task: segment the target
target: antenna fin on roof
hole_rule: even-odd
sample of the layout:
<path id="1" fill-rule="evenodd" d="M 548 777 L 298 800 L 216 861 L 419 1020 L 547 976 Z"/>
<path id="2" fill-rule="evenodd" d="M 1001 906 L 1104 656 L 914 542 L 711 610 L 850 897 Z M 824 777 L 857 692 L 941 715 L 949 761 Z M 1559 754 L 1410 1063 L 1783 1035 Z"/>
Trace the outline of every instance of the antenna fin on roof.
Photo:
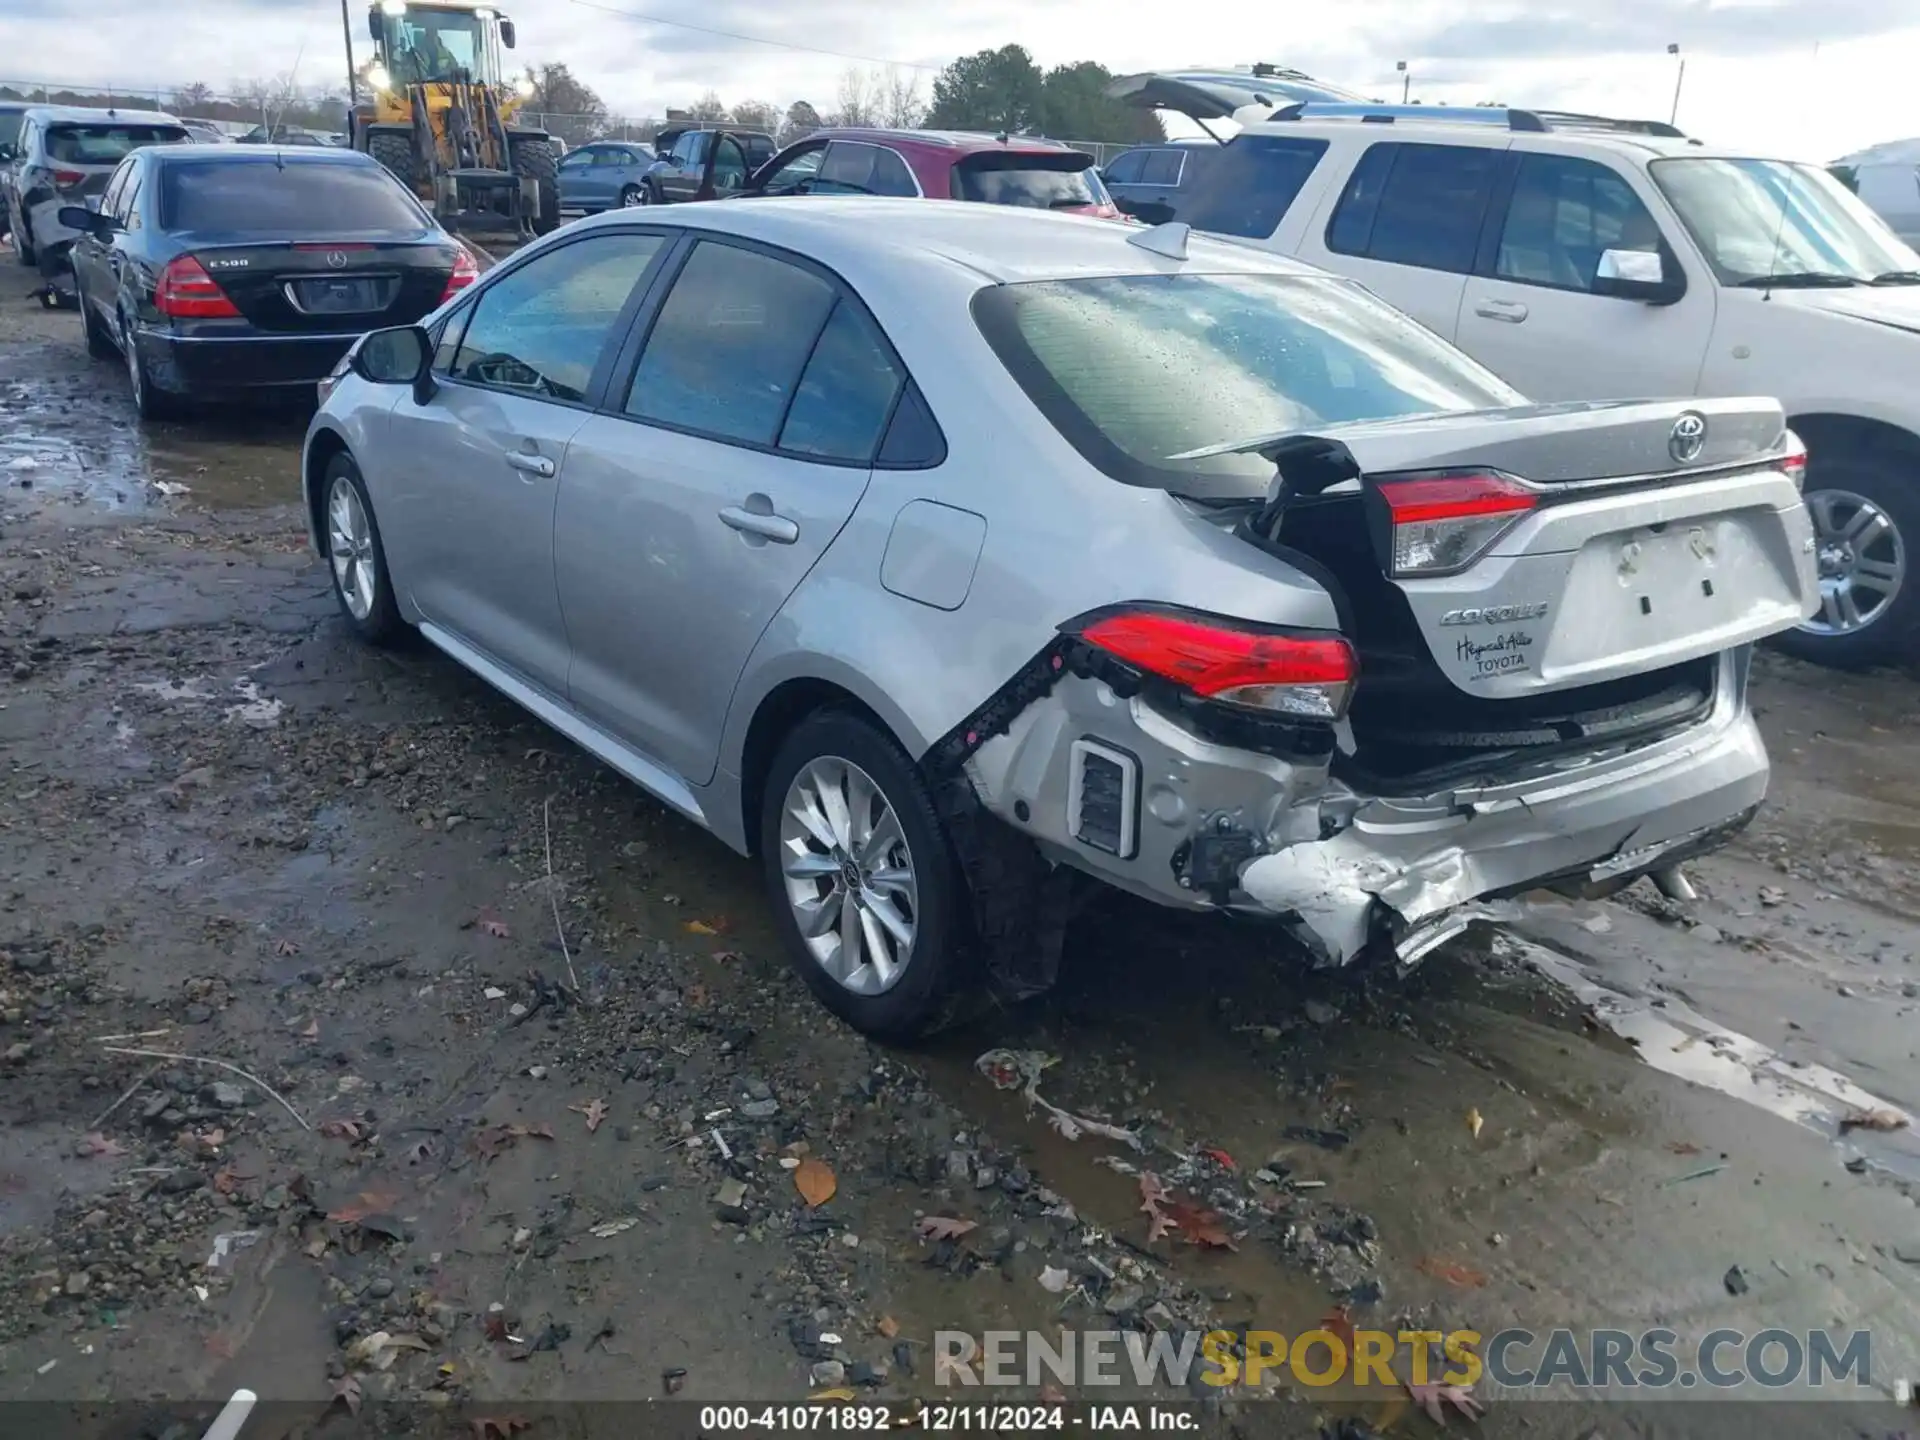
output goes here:
<path id="1" fill-rule="evenodd" d="M 1188 259 L 1187 242 L 1191 227 L 1183 222 L 1171 221 L 1134 233 L 1128 237 L 1128 243 L 1165 258 L 1181 261 Z"/>

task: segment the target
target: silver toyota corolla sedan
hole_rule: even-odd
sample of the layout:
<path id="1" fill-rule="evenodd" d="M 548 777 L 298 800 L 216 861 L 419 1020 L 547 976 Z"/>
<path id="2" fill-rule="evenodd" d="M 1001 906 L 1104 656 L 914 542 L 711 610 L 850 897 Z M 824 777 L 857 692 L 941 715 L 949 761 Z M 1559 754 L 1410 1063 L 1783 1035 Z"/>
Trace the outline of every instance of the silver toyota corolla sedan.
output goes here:
<path id="1" fill-rule="evenodd" d="M 1030 995 L 1052 979 L 1071 890 L 1090 879 L 1172 906 L 1269 918 L 1321 965 L 1378 954 L 1407 965 L 1504 899 L 1540 886 L 1600 893 L 1644 875 L 1678 889 L 1678 864 L 1736 831 L 1764 798 L 1769 765 L 1746 699 L 1750 646 L 1808 616 L 1817 596 L 1810 526 L 1798 493 L 1804 453 L 1771 399 L 1536 405 L 1351 281 L 1187 233 L 1007 208 L 813 197 L 617 213 L 569 226 L 504 262 L 421 327 L 374 332 L 326 383 L 302 460 L 314 551 L 328 562 L 346 622 L 371 644 L 420 635 L 685 816 L 759 861 L 796 965 L 825 1003 L 862 1031 L 899 1038 L 927 1030 L 983 985 Z"/>

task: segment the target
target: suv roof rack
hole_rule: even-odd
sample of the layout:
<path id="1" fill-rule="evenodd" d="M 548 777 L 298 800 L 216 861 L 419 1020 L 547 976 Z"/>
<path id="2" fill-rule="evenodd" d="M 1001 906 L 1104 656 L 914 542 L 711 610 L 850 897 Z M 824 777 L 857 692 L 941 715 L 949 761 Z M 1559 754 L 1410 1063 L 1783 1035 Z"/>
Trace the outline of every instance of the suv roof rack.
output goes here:
<path id="1" fill-rule="evenodd" d="M 1273 121 L 1294 121 L 1308 119 L 1350 119 L 1368 123 L 1394 123 L 1399 120 L 1500 126 L 1515 132 L 1592 131 L 1686 139 L 1685 132 L 1666 122 L 1618 119 L 1563 111 L 1487 106 L 1372 105 L 1345 103 L 1301 102 L 1277 110 L 1267 118 Z"/>

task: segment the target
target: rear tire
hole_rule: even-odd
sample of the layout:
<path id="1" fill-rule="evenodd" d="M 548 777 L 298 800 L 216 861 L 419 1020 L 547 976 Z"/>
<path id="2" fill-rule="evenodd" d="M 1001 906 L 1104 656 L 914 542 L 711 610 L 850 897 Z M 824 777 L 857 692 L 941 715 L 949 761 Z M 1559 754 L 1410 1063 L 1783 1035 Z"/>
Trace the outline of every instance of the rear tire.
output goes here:
<path id="1" fill-rule="evenodd" d="M 648 191 L 643 185 L 631 184 L 622 189 L 619 198 L 619 207 L 624 208 L 633 208 L 647 205 L 649 201 Z"/>
<path id="2" fill-rule="evenodd" d="M 412 631 L 399 614 L 375 514 L 363 478 L 351 456 L 341 452 L 330 461 L 322 479 L 319 530 L 332 589 L 342 616 L 359 639 L 376 648 L 391 648 L 403 642 Z"/>
<path id="3" fill-rule="evenodd" d="M 544 235 L 556 229 L 561 222 L 557 174 L 558 158 L 551 140 L 545 137 L 509 137 L 509 152 L 512 171 L 519 178 L 536 180 L 538 198 L 537 213 L 529 218 L 534 234 Z"/>
<path id="4" fill-rule="evenodd" d="M 1824 450 L 1815 445 L 1809 459 L 1804 495 L 1814 520 L 1823 610 L 1805 625 L 1775 638 L 1777 648 L 1804 661 L 1837 669 L 1855 670 L 1912 659 L 1920 626 L 1920 574 L 1915 574 L 1916 546 L 1920 546 L 1920 467 L 1892 456 L 1854 450 Z M 1856 524 L 1863 527 L 1850 537 L 1845 531 Z"/>
<path id="5" fill-rule="evenodd" d="M 133 402 L 139 419 L 144 422 L 162 422 L 179 418 L 185 411 L 185 397 L 157 388 L 147 370 L 132 325 L 123 325 L 121 351 L 127 367 Z"/>
<path id="6" fill-rule="evenodd" d="M 79 298 L 87 351 L 92 358 L 104 360 L 118 358 L 118 351 L 111 334 L 98 317 L 76 276 L 76 292 Z"/>
<path id="7" fill-rule="evenodd" d="M 890 737 L 856 714 L 825 710 L 802 721 L 784 740 L 770 764 L 761 798 L 759 848 L 769 899 L 792 964 L 819 1000 L 854 1029 L 879 1039 L 907 1043 L 952 1023 L 959 1009 L 953 1002 L 970 977 L 966 886 L 930 791 L 913 762 Z M 893 977 L 883 978 L 880 966 L 841 964 L 847 934 L 857 939 L 860 958 L 871 956 L 878 936 L 893 959 Z M 848 875 L 861 876 L 853 922 L 842 925 L 850 897 Z M 881 834 L 889 815 L 897 822 L 897 840 L 862 850 Z M 803 915 L 818 922 L 815 944 L 832 953 L 818 956 L 802 929 Z M 911 929 L 904 951 L 895 943 L 902 919 Z M 874 799 L 864 806 L 847 804 L 870 786 Z M 829 796 L 828 803 L 808 810 L 808 797 Z M 850 981 L 836 978 L 829 965 L 850 973 Z M 798 822 L 802 812 L 815 817 L 811 827 Z M 832 832 L 847 829 L 846 846 Z"/>

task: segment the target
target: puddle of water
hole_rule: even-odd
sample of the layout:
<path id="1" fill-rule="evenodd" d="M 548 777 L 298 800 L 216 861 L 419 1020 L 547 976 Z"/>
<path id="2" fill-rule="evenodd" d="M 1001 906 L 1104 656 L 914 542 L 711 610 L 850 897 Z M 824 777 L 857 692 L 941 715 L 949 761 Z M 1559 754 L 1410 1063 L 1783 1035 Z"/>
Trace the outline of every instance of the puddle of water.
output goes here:
<path id="1" fill-rule="evenodd" d="M 1607 1030 L 1633 1046 L 1640 1058 L 1655 1069 L 1731 1097 L 1830 1138 L 1850 1158 L 1910 1181 L 1920 1181 L 1920 1140 L 1910 1128 L 1887 1132 L 1858 1129 L 1840 1138 L 1841 1120 L 1864 1111 L 1905 1112 L 1834 1070 L 1818 1064 L 1791 1060 L 1757 1041 L 1716 1024 L 1676 998 L 1663 997 L 1657 1010 L 1650 1001 L 1625 994 L 1596 980 L 1579 961 L 1543 945 L 1503 932 L 1492 939 L 1497 948 L 1529 965 L 1573 994 Z"/>
<path id="2" fill-rule="evenodd" d="M 232 683 L 231 692 L 238 699 L 224 706 L 223 719 L 257 728 L 270 728 L 278 723 L 284 709 L 284 701 L 263 694 L 254 680 L 244 677 Z M 212 682 L 202 676 L 182 681 L 169 680 L 137 682 L 131 688 L 167 703 L 187 702 L 214 702 L 222 698 L 210 687 Z"/>

